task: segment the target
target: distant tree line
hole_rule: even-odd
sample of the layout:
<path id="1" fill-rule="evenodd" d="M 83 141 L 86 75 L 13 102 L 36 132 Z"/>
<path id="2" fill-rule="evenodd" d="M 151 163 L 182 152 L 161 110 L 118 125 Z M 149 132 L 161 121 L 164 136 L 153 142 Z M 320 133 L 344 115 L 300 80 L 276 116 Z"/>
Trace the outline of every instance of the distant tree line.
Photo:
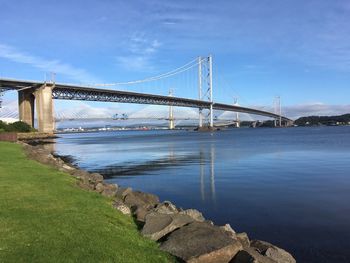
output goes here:
<path id="1" fill-rule="evenodd" d="M 350 114 L 343 114 L 345 115 L 331 116 L 314 116 L 302 117 L 296 120 L 295 121 L 294 123 L 299 126 L 306 126 L 325 125 L 331 125 L 329 126 L 338 125 L 346 125 L 350 124 Z"/>
<path id="2" fill-rule="evenodd" d="M 36 131 L 36 130 L 26 123 L 21 121 L 19 121 L 12 123 L 8 124 L 2 121 L 0 121 L 0 132 L 31 132 Z"/>

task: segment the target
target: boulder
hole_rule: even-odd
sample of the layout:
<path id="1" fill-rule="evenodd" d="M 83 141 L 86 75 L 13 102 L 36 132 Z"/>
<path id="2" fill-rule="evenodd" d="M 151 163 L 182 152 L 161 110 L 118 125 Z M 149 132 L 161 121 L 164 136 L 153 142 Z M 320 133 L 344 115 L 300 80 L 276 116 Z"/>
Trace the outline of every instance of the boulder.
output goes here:
<path id="1" fill-rule="evenodd" d="M 83 188 L 87 188 L 93 190 L 94 190 L 96 185 L 103 182 L 103 176 L 97 173 L 91 173 L 91 174 L 85 171 L 80 170 L 76 170 L 78 171 L 74 172 L 73 176 L 77 177 L 77 178 L 82 182 L 78 184 Z"/>
<path id="2" fill-rule="evenodd" d="M 64 165 L 63 163 L 59 169 L 61 171 L 66 172 L 70 174 L 74 174 L 74 173 L 76 169 L 76 168 L 70 166 L 64 163 Z"/>
<path id="3" fill-rule="evenodd" d="M 225 225 L 220 227 L 221 229 L 225 231 L 225 233 L 233 239 L 235 240 L 237 239 L 236 234 L 236 233 L 232 228 L 230 225 L 231 224 L 225 224 Z"/>
<path id="4" fill-rule="evenodd" d="M 95 188 L 94 184 L 91 184 L 87 181 L 85 181 L 79 180 L 77 183 L 78 186 L 83 189 L 88 190 L 94 190 Z"/>
<path id="5" fill-rule="evenodd" d="M 116 195 L 118 198 L 124 201 L 124 200 L 126 196 L 127 195 L 132 192 L 132 188 L 128 187 L 128 188 L 119 187 L 117 192 Z"/>
<path id="6" fill-rule="evenodd" d="M 156 212 L 166 214 L 171 214 L 178 213 L 179 211 L 174 204 L 173 204 L 169 201 L 164 201 L 164 202 L 157 204 L 154 210 Z"/>
<path id="7" fill-rule="evenodd" d="M 260 254 L 264 255 L 268 257 L 278 263 L 295 263 L 296 261 L 291 254 L 284 250 L 267 242 L 258 240 L 253 240 L 250 245 L 258 250 Z"/>
<path id="8" fill-rule="evenodd" d="M 95 187 L 96 192 L 101 193 L 102 193 L 105 187 L 103 184 L 104 183 L 98 183 Z"/>
<path id="9" fill-rule="evenodd" d="M 200 222 L 204 222 L 205 220 L 205 219 L 202 214 L 202 213 L 195 209 L 186 209 L 188 210 L 184 210 L 179 213 L 182 214 L 187 215 L 189 216 L 195 220 L 196 221 Z"/>
<path id="10" fill-rule="evenodd" d="M 136 207 L 136 208 L 140 206 L 146 207 L 150 207 L 154 208 L 156 204 L 160 203 L 159 202 L 159 198 L 155 195 L 138 191 L 134 191 L 127 194 L 124 199 L 125 204 L 127 204 L 130 208 Z"/>
<path id="11" fill-rule="evenodd" d="M 101 174 L 95 173 L 91 173 L 89 177 L 90 181 L 94 183 L 95 184 L 102 183 L 104 178 L 103 177 Z"/>
<path id="12" fill-rule="evenodd" d="M 113 202 L 113 207 L 118 210 L 125 215 L 131 215 L 131 211 L 129 207 L 122 202 L 121 200 L 117 199 Z"/>
<path id="13" fill-rule="evenodd" d="M 104 188 L 102 192 L 102 196 L 103 195 L 107 197 L 115 197 L 117 192 L 118 187 L 116 186 L 118 185 L 112 184 L 104 184 Z"/>
<path id="14" fill-rule="evenodd" d="M 167 214 L 154 212 L 150 212 L 145 217 L 145 224 L 141 232 L 145 236 L 153 240 L 158 240 L 173 231 L 177 229 L 194 221 L 192 218 L 186 215 L 178 214 Z"/>
<path id="15" fill-rule="evenodd" d="M 244 250 L 239 251 L 235 257 L 229 262 L 232 263 L 275 263 L 277 262 L 267 257 L 262 255 L 257 251 L 253 248 L 244 248 Z"/>
<path id="16" fill-rule="evenodd" d="M 234 240 L 227 235 L 224 230 L 220 229 L 220 227 L 214 226 L 204 222 L 197 222 L 195 221 L 173 232 L 168 236 L 166 241 L 161 244 L 160 248 L 163 250 L 168 252 L 186 262 L 195 263 L 227 263 L 243 248 L 239 241 Z"/>
<path id="17" fill-rule="evenodd" d="M 144 206 L 138 206 L 134 211 L 133 214 L 138 222 L 144 223 L 145 221 L 146 216 L 152 209 L 150 207 Z M 134 206 L 134 210 L 136 208 Z"/>
<path id="18" fill-rule="evenodd" d="M 250 245 L 250 243 L 247 233 L 243 232 L 242 233 L 238 233 L 237 232 L 236 237 L 240 243 L 241 243 L 244 248 L 249 247 Z"/>
<path id="19" fill-rule="evenodd" d="M 77 169 L 72 175 L 77 178 L 80 179 L 86 176 L 88 176 L 89 173 L 88 172 L 83 170 Z"/>

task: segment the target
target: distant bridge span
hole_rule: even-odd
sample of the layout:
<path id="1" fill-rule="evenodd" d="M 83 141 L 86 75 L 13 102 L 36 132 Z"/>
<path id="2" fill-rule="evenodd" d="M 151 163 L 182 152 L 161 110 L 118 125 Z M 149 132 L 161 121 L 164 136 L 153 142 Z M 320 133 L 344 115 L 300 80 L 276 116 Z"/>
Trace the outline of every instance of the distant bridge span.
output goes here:
<path id="1" fill-rule="evenodd" d="M 76 100 L 108 102 L 131 103 L 143 104 L 162 105 L 197 108 L 202 109 L 210 109 L 237 112 L 245 113 L 275 118 L 280 118 L 284 121 L 291 122 L 292 120 L 286 117 L 273 113 L 256 109 L 234 105 L 225 104 L 207 101 L 160 95 L 115 90 L 101 89 L 90 86 L 76 85 L 35 81 L 8 79 L 0 78 L 0 89 L 17 90 L 19 97 L 19 115 L 21 120 L 33 125 L 34 119 L 34 100 L 36 100 L 36 106 L 38 117 L 39 131 L 46 132 L 52 132 L 54 128 L 53 121 L 53 104 L 52 99 Z"/>

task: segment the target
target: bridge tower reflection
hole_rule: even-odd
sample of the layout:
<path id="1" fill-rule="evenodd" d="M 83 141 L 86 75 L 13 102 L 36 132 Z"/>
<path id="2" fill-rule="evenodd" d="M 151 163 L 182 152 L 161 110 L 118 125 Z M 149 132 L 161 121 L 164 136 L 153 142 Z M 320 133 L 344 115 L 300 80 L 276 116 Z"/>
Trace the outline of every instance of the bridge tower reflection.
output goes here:
<path id="1" fill-rule="evenodd" d="M 205 187 L 206 189 L 206 171 L 210 170 L 209 171 L 210 187 L 210 199 L 214 202 L 216 201 L 216 197 L 215 176 L 215 149 L 214 145 L 211 145 L 209 154 L 209 158 L 206 160 L 205 154 L 202 149 L 200 152 L 200 159 L 199 163 L 200 169 L 200 186 L 201 198 L 204 202 L 207 197 Z M 206 166 L 209 165 L 209 167 Z M 208 168 L 210 169 L 205 169 Z"/>

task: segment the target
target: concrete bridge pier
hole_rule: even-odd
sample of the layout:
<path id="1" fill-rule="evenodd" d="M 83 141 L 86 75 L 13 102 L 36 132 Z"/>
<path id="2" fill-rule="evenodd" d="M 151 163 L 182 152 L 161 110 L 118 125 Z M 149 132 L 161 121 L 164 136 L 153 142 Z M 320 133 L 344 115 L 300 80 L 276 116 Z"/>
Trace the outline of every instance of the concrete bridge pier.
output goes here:
<path id="1" fill-rule="evenodd" d="M 19 120 L 24 122 L 28 124 L 32 127 L 34 127 L 34 102 L 35 98 L 33 94 L 33 90 L 31 89 L 24 89 L 26 90 L 22 90 L 18 91 L 18 98 Z"/>
<path id="2" fill-rule="evenodd" d="M 49 133 L 53 133 L 54 129 L 53 105 L 52 92 L 54 85 L 52 84 L 47 84 L 47 83 L 35 90 L 34 95 L 35 93 L 36 111 L 37 115 L 38 127 L 39 132 Z"/>

